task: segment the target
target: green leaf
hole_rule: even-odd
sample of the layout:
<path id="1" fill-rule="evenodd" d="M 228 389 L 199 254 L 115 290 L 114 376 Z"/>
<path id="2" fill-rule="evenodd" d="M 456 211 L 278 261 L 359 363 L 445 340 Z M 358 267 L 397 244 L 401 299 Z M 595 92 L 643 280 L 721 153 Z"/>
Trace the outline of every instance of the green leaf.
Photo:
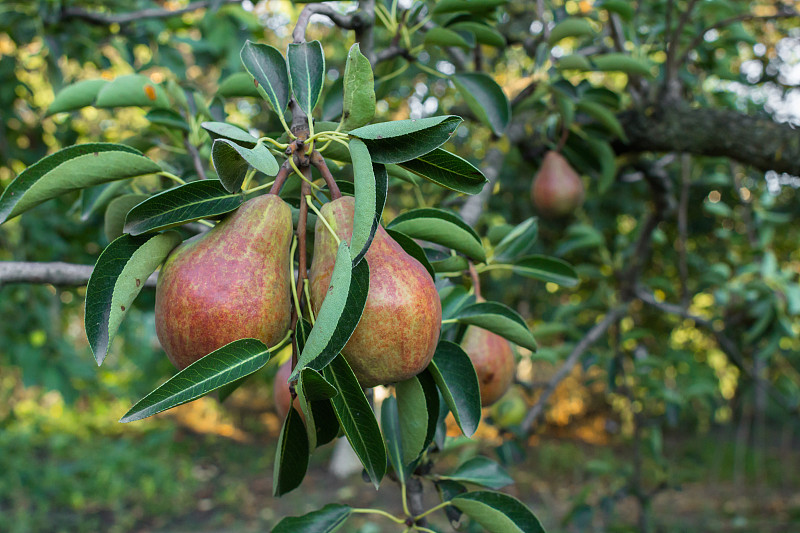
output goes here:
<path id="1" fill-rule="evenodd" d="M 557 23 L 551 31 L 548 40 L 548 42 L 551 46 L 566 38 L 575 37 L 591 36 L 595 33 L 591 25 L 586 19 L 580 18 L 567 18 Z"/>
<path id="2" fill-rule="evenodd" d="M 165 91 L 157 84 L 153 82 L 146 76 L 138 74 L 132 74 L 119 77 L 102 86 L 97 95 L 94 106 L 99 107 L 116 107 L 135 106 L 169 108 L 170 104 Z"/>
<path id="3" fill-rule="evenodd" d="M 57 113 L 76 110 L 93 104 L 101 88 L 109 82 L 103 79 L 91 79 L 77 82 L 66 87 L 57 94 L 51 104 L 48 108 L 45 116 L 49 116 Z"/>
<path id="4" fill-rule="evenodd" d="M 494 248 L 495 261 L 500 262 L 512 260 L 529 251 L 535 243 L 538 235 L 538 219 L 535 217 L 531 217 L 516 226 L 507 234 L 502 239 Z"/>
<path id="5" fill-rule="evenodd" d="M 479 72 L 454 74 L 451 78 L 453 82 L 470 109 L 486 126 L 490 127 L 495 135 L 500 136 L 505 130 L 511 118 L 511 110 L 509 102 L 503 91 L 496 81 L 487 74 Z"/>
<path id="6" fill-rule="evenodd" d="M 468 260 L 462 256 L 456 255 L 450 255 L 439 250 L 425 249 L 425 252 L 429 259 L 434 270 L 439 273 L 462 272 L 468 269 Z"/>
<path id="7" fill-rule="evenodd" d="M 417 186 L 419 181 L 416 175 L 396 164 L 386 164 L 385 167 L 390 178 L 396 178 L 406 182 L 412 185 Z"/>
<path id="8" fill-rule="evenodd" d="M 598 190 L 602 195 L 612 186 L 616 178 L 617 165 L 616 164 L 616 156 L 609 142 L 589 137 L 585 140 L 592 150 L 600 163 L 600 178 L 598 184 Z"/>
<path id="9" fill-rule="evenodd" d="M 212 139 L 227 139 L 233 141 L 242 146 L 249 148 L 255 147 L 257 139 L 244 130 L 236 126 L 222 122 L 212 122 L 203 122 L 201 125 L 209 134 Z"/>
<path id="10" fill-rule="evenodd" d="M 299 373 L 298 384 L 302 384 L 305 396 L 308 400 L 313 401 L 327 400 L 337 395 L 336 389 L 329 383 L 324 378 L 320 373 L 313 369 L 309 368 L 305 368 Z"/>
<path id="11" fill-rule="evenodd" d="M 87 285 L 86 293 L 85 328 L 88 340 L 98 365 L 102 363 L 117 331 L 132 303 L 143 287 L 148 278 L 164 260 L 172 249 L 180 243 L 182 239 L 175 231 L 144 238 L 139 238 L 123 235 L 108 245 L 98 259 Z"/>
<path id="12" fill-rule="evenodd" d="M 140 401 L 128 411 L 120 421 L 124 423 L 142 419 L 171 408 L 191 401 L 225 385 L 252 373 L 263 367 L 270 359 L 269 349 L 259 340 L 250 338 L 234 341 L 216 350 L 196 361 L 176 374 Z"/>
<path id="13" fill-rule="evenodd" d="M 240 191 L 248 170 L 252 167 L 268 176 L 275 176 L 280 168 L 275 158 L 268 148 L 262 144 L 258 144 L 252 149 L 241 146 L 232 141 L 225 139 L 215 139 L 212 148 L 212 159 L 222 185 L 229 192 L 234 193 Z"/>
<path id="14" fill-rule="evenodd" d="M 596 120 L 624 142 L 627 144 L 628 140 L 621 124 L 612 111 L 601 104 L 585 99 L 578 102 L 576 106 L 577 110 L 587 114 Z"/>
<path id="15" fill-rule="evenodd" d="M 381 404 L 381 429 L 385 439 L 388 457 L 401 484 L 405 484 L 406 479 L 409 474 L 408 468 L 404 465 L 408 464 L 404 459 L 403 440 L 400 427 L 397 402 L 394 397 L 388 396 Z"/>
<path id="16" fill-rule="evenodd" d="M 470 294 L 463 286 L 457 285 L 448 285 L 439 290 L 442 303 L 442 316 L 443 320 L 448 320 L 457 317 L 460 310 L 466 306 L 475 302 L 475 296 Z"/>
<path id="17" fill-rule="evenodd" d="M 464 434 L 469 437 L 475 432 L 480 422 L 481 414 L 481 404 L 479 384 L 478 378 L 473 365 L 469 357 L 459 345 L 449 341 L 441 340 L 438 345 L 432 361 L 428 368 L 454 418 Z"/>
<path id="18" fill-rule="evenodd" d="M 460 12 L 481 13 L 492 10 L 495 8 L 506 4 L 509 0 L 440 0 L 436 2 L 432 12 L 435 15 L 449 13 Z"/>
<path id="19" fill-rule="evenodd" d="M 333 83 L 329 84 L 322 101 L 321 121 L 331 121 L 340 119 L 343 111 L 343 77 L 339 76 Z M 315 126 L 315 132 L 317 131 Z"/>
<path id="20" fill-rule="evenodd" d="M 368 147 L 374 163 L 402 163 L 426 154 L 444 144 L 450 137 L 462 121 L 460 117 L 449 115 L 419 119 L 414 119 L 386 122 L 364 126 L 350 131 L 349 135 L 363 140 Z"/>
<path id="21" fill-rule="evenodd" d="M 260 94 L 257 88 L 257 84 L 252 76 L 247 72 L 237 72 L 227 77 L 220 82 L 217 92 L 218 95 L 225 98 L 234 97 L 258 97 Z"/>
<path id="22" fill-rule="evenodd" d="M 499 489 L 515 482 L 502 467 L 495 462 L 483 456 L 477 456 L 468 460 L 459 466 L 452 474 L 440 476 L 441 478 L 484 486 L 493 489 Z"/>
<path id="23" fill-rule="evenodd" d="M 464 513 L 484 527 L 490 533 L 545 533 L 539 521 L 527 507 L 518 500 L 506 494 L 489 491 L 476 491 L 459 495 L 451 500 L 452 504 Z"/>
<path id="24" fill-rule="evenodd" d="M 339 394 L 331 399 L 338 420 L 349 442 L 376 488 L 385 474 L 387 466 L 387 460 L 386 451 L 377 421 L 366 397 L 358 381 L 344 357 L 338 356 L 324 369 L 323 374 L 326 379 L 337 388 Z"/>
<path id="25" fill-rule="evenodd" d="M 592 69 L 592 66 L 589 60 L 584 56 L 580 54 L 568 54 L 556 60 L 556 67 L 560 70 L 571 70 L 588 71 Z"/>
<path id="26" fill-rule="evenodd" d="M 436 430 L 440 407 L 440 395 L 435 380 L 429 371 L 424 371 L 419 374 L 416 377 L 422 387 L 425 398 L 427 414 L 427 425 L 425 439 L 421 450 L 426 450 L 433 440 Z"/>
<path id="27" fill-rule="evenodd" d="M 408 161 L 401 163 L 400 166 L 436 184 L 448 189 L 467 194 L 476 194 L 482 190 L 487 180 L 481 171 L 466 160 L 441 148 L 436 148 L 430 152 Z"/>
<path id="28" fill-rule="evenodd" d="M 200 180 L 175 187 L 153 196 L 131 209 L 127 216 L 124 231 L 133 235 L 157 231 L 205 218 L 215 217 L 233 211 L 243 203 L 245 197 L 240 193 L 229 193 L 218 180 Z"/>
<path id="29" fill-rule="evenodd" d="M 161 167 L 137 150 L 126 145 L 109 143 L 91 143 L 72 146 L 45 157 L 22 172 L 7 186 L 0 197 L 0 224 L 39 204 L 68 192 L 112 181 L 134 177 L 161 171 Z"/>
<path id="30" fill-rule="evenodd" d="M 458 33 L 450 29 L 436 26 L 430 29 L 425 35 L 424 44 L 428 46 L 437 45 L 443 47 L 459 47 L 467 49 L 471 49 L 473 47 Z"/>
<path id="31" fill-rule="evenodd" d="M 537 346 L 533 335 L 528 328 L 521 316 L 515 311 L 503 304 L 496 302 L 480 302 L 468 306 L 460 310 L 457 316 L 458 321 L 462 323 L 477 326 L 495 333 L 520 346 L 535 351 Z"/>
<path id="32" fill-rule="evenodd" d="M 296 488 L 301 484 L 307 470 L 309 458 L 309 445 L 305 427 L 301 416 L 294 407 L 291 406 L 285 420 L 277 443 L 273 474 L 273 496 L 281 496 Z"/>
<path id="33" fill-rule="evenodd" d="M 646 61 L 634 58 L 629 55 L 624 53 L 613 52 L 605 54 L 593 56 L 592 61 L 596 70 L 603 71 L 616 71 L 648 77 L 652 77 L 652 65 Z"/>
<path id="34" fill-rule="evenodd" d="M 321 509 L 298 517 L 285 517 L 273 528 L 271 533 L 332 533 L 338 530 L 351 515 L 351 509 L 349 506 L 340 504 L 328 504 Z"/>
<path id="35" fill-rule="evenodd" d="M 329 362 L 335 358 L 348 341 L 359 321 L 365 305 L 369 286 L 369 269 L 366 259 L 352 267 L 349 245 L 343 240 L 339 247 L 330 282 L 328 292 L 321 306 L 314 326 L 310 333 L 291 376 L 290 380 L 296 379 L 301 369 L 308 367 L 321 371 Z"/>
<path id="36" fill-rule="evenodd" d="M 191 127 L 179 113 L 170 109 L 157 108 L 149 111 L 144 117 L 153 124 L 162 126 L 173 129 L 178 129 L 188 133 L 191 131 Z"/>
<path id="37" fill-rule="evenodd" d="M 357 138 L 351 138 L 349 144 L 353 166 L 355 195 L 354 217 L 351 244 L 351 256 L 354 265 L 359 263 L 367 252 L 380 222 L 387 195 L 388 185 L 388 176 L 383 165 L 372 165 L 370 154 L 365 144 Z"/>
<path id="38" fill-rule="evenodd" d="M 81 207 L 81 221 L 88 221 L 95 213 L 103 209 L 117 196 L 120 191 L 126 184 L 122 181 L 118 181 L 88 189 L 81 190 L 82 209 Z"/>
<path id="39" fill-rule="evenodd" d="M 416 376 L 407 380 L 396 383 L 395 388 L 399 427 L 402 443 L 402 465 L 408 465 L 417 459 L 427 445 L 426 440 L 428 431 L 429 413 L 426 401 L 426 395 L 422 385 Z"/>
<path id="40" fill-rule="evenodd" d="M 566 287 L 574 287 L 578 285 L 579 281 L 577 274 L 573 267 L 568 263 L 558 258 L 540 255 L 532 255 L 516 259 L 510 269 L 515 273 L 523 276 L 557 284 Z"/>
<path id="41" fill-rule="evenodd" d="M 479 262 L 485 261 L 485 253 L 480 238 L 475 231 L 456 214 L 442 209 L 430 208 L 417 208 L 402 214 L 394 219 L 387 227 L 401 232 L 412 238 L 424 240 L 442 245 L 463 253 Z"/>
<path id="42" fill-rule="evenodd" d="M 110 242 L 122 235 L 126 214 L 134 207 L 151 196 L 140 194 L 126 194 L 113 199 L 108 205 L 105 212 L 104 223 L 105 234 L 109 242 Z"/>
<path id="43" fill-rule="evenodd" d="M 610 12 L 613 12 L 619 15 L 623 20 L 630 21 L 633 17 L 635 12 L 634 7 L 628 0 L 602 0 L 595 6 L 599 9 L 604 9 Z M 728 5 L 726 1 L 726 6 Z"/>
<path id="44" fill-rule="evenodd" d="M 316 40 L 309 42 L 288 44 L 287 56 L 292 90 L 299 107 L 310 117 L 321 95 L 325 74 L 325 59 L 321 43 Z"/>
<path id="45" fill-rule="evenodd" d="M 259 94 L 267 100 L 278 115 L 282 116 L 289 104 L 291 88 L 286 61 L 281 53 L 274 47 L 264 44 L 254 43 L 248 40 L 243 47 L 240 54 L 241 59 L 246 69 L 256 81 Z"/>
<path id="46" fill-rule="evenodd" d="M 471 21 L 460 21 L 446 26 L 450 29 L 456 31 L 466 31 L 474 34 L 478 43 L 501 48 L 506 47 L 506 41 L 504 36 L 499 32 L 493 28 L 482 23 Z"/>
<path id="47" fill-rule="evenodd" d="M 359 43 L 354 43 L 348 52 L 343 79 L 342 108 L 342 123 L 344 132 L 363 126 L 371 121 L 375 113 L 376 98 L 374 88 L 373 70 L 369 61 L 360 51 Z"/>
<path id="48" fill-rule="evenodd" d="M 428 260 L 422 247 L 409 237 L 401 232 L 387 228 L 386 231 L 403 249 L 407 253 L 422 264 L 435 281 L 435 271 Z"/>

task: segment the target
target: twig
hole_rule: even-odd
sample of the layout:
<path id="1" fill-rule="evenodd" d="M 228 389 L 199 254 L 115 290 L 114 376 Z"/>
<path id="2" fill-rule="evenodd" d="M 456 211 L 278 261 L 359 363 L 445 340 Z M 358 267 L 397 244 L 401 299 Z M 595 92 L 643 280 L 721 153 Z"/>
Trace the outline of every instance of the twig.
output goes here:
<path id="1" fill-rule="evenodd" d="M 205 170 L 203 166 L 201 157 L 197 149 L 190 141 L 187 135 L 184 133 L 183 142 L 185 147 L 187 151 L 191 157 L 196 172 L 197 172 L 199 179 L 205 180 L 207 177 Z"/>
<path id="2" fill-rule="evenodd" d="M 688 205 L 690 188 L 691 158 L 690 154 L 682 154 L 681 159 L 681 186 L 677 216 L 678 238 L 676 244 L 678 255 L 678 264 L 680 288 L 682 306 L 687 307 L 689 303 L 688 280 L 688 264 L 687 253 L 688 231 Z"/>
<path id="3" fill-rule="evenodd" d="M 284 184 L 292 169 L 289 158 L 281 165 L 281 166 L 273 184 L 268 193 L 276 195 L 279 194 Z"/>
<path id="4" fill-rule="evenodd" d="M 359 3 L 359 9 L 362 19 L 362 23 L 359 27 L 355 29 L 355 37 L 357 42 L 359 42 L 362 53 L 366 56 L 370 63 L 374 65 L 376 60 L 374 45 L 374 38 L 375 4 L 375 0 L 361 0 Z"/>
<path id="5" fill-rule="evenodd" d="M 86 285 L 92 273 L 94 267 L 90 265 L 83 265 L 60 262 L 27 262 L 1 261 L 0 266 L 0 287 L 12 284 L 51 284 L 56 286 L 73 287 Z M 145 283 L 145 287 L 155 287 L 157 276 L 154 272 Z"/>
<path id="6" fill-rule="evenodd" d="M 342 194 L 323 157 L 318 151 L 314 150 L 311 155 L 311 163 L 318 169 L 330 191 L 332 199 L 336 199 L 341 198 Z"/>
<path id="7" fill-rule="evenodd" d="M 472 282 L 474 293 L 479 302 L 481 299 L 481 288 L 479 276 L 477 271 L 472 261 L 469 261 L 468 264 L 469 272 Z"/>
<path id="8" fill-rule="evenodd" d="M 91 11 L 77 7 L 67 7 L 62 10 L 60 16 L 61 20 L 73 18 L 83 19 L 96 24 L 110 25 L 111 24 L 125 24 L 147 19 L 155 19 L 168 18 L 185 14 L 190 12 L 209 7 L 216 0 L 203 0 L 192 2 L 182 8 L 172 10 L 155 8 L 145 9 L 138 11 L 116 14 Z M 242 0 L 222 0 L 222 4 L 240 4 Z"/>
<path id="9" fill-rule="evenodd" d="M 297 22 L 292 34 L 293 39 L 295 43 L 301 42 L 305 42 L 306 31 L 311 17 L 316 14 L 322 15 L 327 17 L 337 26 L 343 29 L 348 29 L 352 30 L 357 29 L 363 26 L 364 22 L 357 11 L 352 11 L 348 13 L 341 13 L 328 4 L 307 4 L 303 9 L 298 17 Z"/>
<path id="10" fill-rule="evenodd" d="M 587 349 L 599 339 L 614 322 L 626 312 L 628 305 L 623 305 L 609 311 L 603 319 L 589 330 L 573 349 L 563 364 L 549 381 L 539 397 L 536 404 L 531 408 L 521 425 L 522 433 L 528 433 L 543 413 L 545 405 L 557 387 L 573 369 Z"/>

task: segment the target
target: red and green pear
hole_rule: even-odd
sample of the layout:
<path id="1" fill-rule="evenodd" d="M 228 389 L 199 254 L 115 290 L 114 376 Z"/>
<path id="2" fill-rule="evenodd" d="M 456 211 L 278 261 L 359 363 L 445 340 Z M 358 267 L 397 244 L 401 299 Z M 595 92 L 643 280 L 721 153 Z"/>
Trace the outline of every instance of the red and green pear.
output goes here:
<path id="1" fill-rule="evenodd" d="M 585 193 L 584 186 L 579 176 L 562 155 L 555 151 L 549 151 L 545 156 L 541 166 L 533 181 L 531 191 L 531 199 L 537 210 L 541 215 L 547 218 L 557 218 L 566 216 L 571 214 L 583 204 Z"/>
<path id="2" fill-rule="evenodd" d="M 285 419 L 289 411 L 289 407 L 293 404 L 296 410 L 304 417 L 299 400 L 296 396 L 293 403 L 288 383 L 288 380 L 292 370 L 292 361 L 290 357 L 285 363 L 280 366 L 276 374 L 273 384 L 273 398 L 276 412 L 281 420 Z"/>
<path id="3" fill-rule="evenodd" d="M 257 338 L 272 347 L 285 336 L 290 324 L 290 293 L 289 254 L 292 237 L 292 221 L 290 207 L 276 195 L 267 194 L 248 200 L 208 232 L 196 236 L 179 245 L 168 257 L 158 277 L 155 306 L 156 330 L 160 342 L 173 364 L 182 369 L 218 348 L 241 338 Z"/>
<path id="4" fill-rule="evenodd" d="M 484 329 L 474 326 L 469 326 L 466 331 L 462 340 L 461 346 L 470 358 L 478 376 L 482 407 L 490 406 L 506 393 L 513 382 L 516 370 L 515 358 L 509 342 L 501 336 Z"/>
<path id="5" fill-rule="evenodd" d="M 405 252 L 399 244 L 379 225 L 370 248 L 365 256 L 369 266 L 370 276 L 368 297 L 360 322 L 342 352 L 363 387 L 367 387 L 398 382 L 413 377 L 427 367 L 435 351 L 441 329 L 441 304 L 433 280 L 422 264 Z M 337 253 L 337 243 L 328 229 L 318 220 L 315 227 L 314 253 L 309 277 L 312 306 L 318 312 L 327 293 Z M 343 197 L 323 205 L 321 212 L 339 238 L 350 242 L 353 227 L 354 197 Z"/>

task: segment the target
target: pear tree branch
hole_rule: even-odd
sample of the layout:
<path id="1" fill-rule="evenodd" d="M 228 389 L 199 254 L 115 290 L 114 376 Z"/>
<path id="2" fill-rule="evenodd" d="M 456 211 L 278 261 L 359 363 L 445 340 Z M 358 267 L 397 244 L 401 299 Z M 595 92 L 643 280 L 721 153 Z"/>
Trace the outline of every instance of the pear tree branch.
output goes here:
<path id="1" fill-rule="evenodd" d="M 190 3 L 182 8 L 171 10 L 167 9 L 155 8 L 145 9 L 137 11 L 116 14 L 109 12 L 90 11 L 79 7 L 65 7 L 61 12 L 60 16 L 61 20 L 72 19 L 82 19 L 91 23 L 104 25 L 117 24 L 125 24 L 147 19 L 160 19 L 178 16 L 211 6 L 216 0 L 201 0 Z M 221 0 L 220 4 L 239 4 L 243 0 Z"/>
<path id="2" fill-rule="evenodd" d="M 64 262 L 31 262 L 1 261 L 0 266 L 0 287 L 13 284 L 49 284 L 62 287 L 77 287 L 86 285 L 94 269 L 92 265 L 73 264 Z M 153 273 L 145 283 L 145 287 L 155 288 L 157 274 Z"/>

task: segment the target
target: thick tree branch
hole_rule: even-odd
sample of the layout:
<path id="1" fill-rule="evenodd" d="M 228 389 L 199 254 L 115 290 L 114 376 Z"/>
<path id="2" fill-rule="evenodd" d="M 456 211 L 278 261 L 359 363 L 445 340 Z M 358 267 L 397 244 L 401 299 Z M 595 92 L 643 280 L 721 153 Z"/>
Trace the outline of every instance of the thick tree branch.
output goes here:
<path id="1" fill-rule="evenodd" d="M 62 10 L 61 15 L 61 20 L 73 18 L 83 19 L 96 24 L 108 25 L 116 23 L 119 24 L 124 24 L 147 19 L 156 19 L 167 18 L 180 15 L 209 7 L 215 0 L 202 0 L 189 3 L 189 4 L 183 8 L 173 10 L 154 8 L 125 13 L 114 14 L 112 13 L 91 11 L 77 7 L 67 7 Z M 242 0 L 222 0 L 222 4 L 238 4 Z"/>
<path id="2" fill-rule="evenodd" d="M 653 109 L 648 111 L 634 110 L 624 112 L 618 116 L 629 140 L 628 144 L 618 141 L 613 145 L 617 154 L 651 151 L 658 152 L 674 151 L 704 156 L 723 156 L 764 171 L 771 170 L 800 176 L 800 132 L 790 124 L 778 123 L 767 117 L 760 117 L 724 110 L 701 108 L 691 108 L 687 105 L 678 105 L 667 108 Z"/>
<path id="3" fill-rule="evenodd" d="M 12 284 L 51 284 L 56 286 L 71 287 L 83 286 L 87 284 L 94 267 L 90 265 L 73 264 L 62 262 L 25 262 L 3 261 L 0 264 L 0 287 Z M 157 275 L 153 274 L 145 283 L 145 287 L 155 287 Z"/>
<path id="4" fill-rule="evenodd" d="M 365 25 L 365 21 L 358 11 L 352 11 L 348 13 L 342 13 L 338 11 L 331 6 L 326 4 L 308 4 L 303 9 L 298 17 L 296 25 L 293 31 L 293 38 L 294 42 L 301 42 L 305 41 L 306 29 L 312 16 L 316 14 L 326 16 L 337 26 L 343 29 L 353 30 L 357 30 Z"/>
<path id="5" fill-rule="evenodd" d="M 598 340 L 599 340 L 609 327 L 627 311 L 627 304 L 613 309 L 598 323 L 593 326 L 577 344 L 562 365 L 548 382 L 535 404 L 528 413 L 520 426 L 523 433 L 528 433 L 542 415 L 547 402 L 557 387 L 567 376 L 578 362 L 583 354 Z"/>

